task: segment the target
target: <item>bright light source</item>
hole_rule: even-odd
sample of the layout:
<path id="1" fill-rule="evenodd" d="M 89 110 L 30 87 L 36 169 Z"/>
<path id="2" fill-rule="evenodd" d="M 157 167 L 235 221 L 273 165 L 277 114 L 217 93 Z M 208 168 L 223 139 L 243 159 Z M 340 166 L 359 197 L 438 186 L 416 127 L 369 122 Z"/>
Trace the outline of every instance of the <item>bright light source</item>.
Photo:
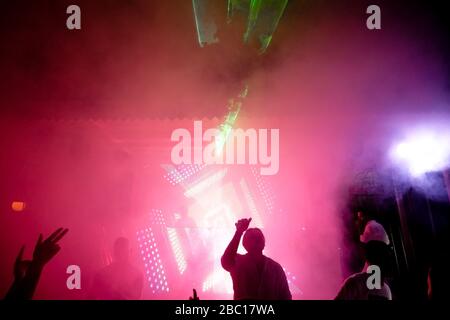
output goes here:
<path id="1" fill-rule="evenodd" d="M 19 201 L 13 201 L 11 204 L 11 209 L 16 212 L 20 212 L 24 210 L 26 207 L 26 206 L 25 202 Z"/>
<path id="2" fill-rule="evenodd" d="M 429 133 L 419 133 L 400 143 L 395 146 L 392 151 L 392 155 L 396 161 L 399 161 L 407 165 L 412 176 L 417 177 L 427 172 L 442 170 L 449 164 L 450 156 L 450 140 L 448 135 L 441 135 Z"/>

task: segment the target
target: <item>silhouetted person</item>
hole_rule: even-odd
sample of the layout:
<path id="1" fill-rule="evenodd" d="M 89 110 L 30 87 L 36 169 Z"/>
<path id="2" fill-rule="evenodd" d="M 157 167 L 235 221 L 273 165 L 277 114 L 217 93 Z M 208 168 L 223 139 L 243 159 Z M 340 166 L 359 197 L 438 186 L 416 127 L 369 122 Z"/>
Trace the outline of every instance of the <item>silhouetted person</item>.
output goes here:
<path id="1" fill-rule="evenodd" d="M 365 246 L 365 253 L 367 265 L 377 265 L 380 269 L 380 288 L 369 289 L 367 282 L 368 278 L 372 275 L 364 271 L 352 275 L 344 281 L 344 283 L 335 299 L 336 300 L 392 300 L 392 296 L 390 288 L 385 281 L 385 271 L 389 255 L 389 248 L 383 241 L 369 241 Z"/>
<path id="2" fill-rule="evenodd" d="M 365 247 L 368 242 L 373 241 L 379 241 L 389 245 L 390 241 L 386 231 L 382 225 L 375 220 L 375 216 L 370 209 L 366 211 L 357 211 L 357 224 L 359 229 L 360 237 L 360 242 L 362 246 L 361 250 L 365 251 Z M 367 260 L 363 267 L 362 272 L 366 272 L 368 265 Z"/>
<path id="3" fill-rule="evenodd" d="M 285 273 L 281 265 L 269 258 L 263 255 L 263 250 L 265 246 L 265 239 L 263 234 L 260 229 L 256 228 L 247 229 L 252 218 L 248 219 L 241 219 L 236 224 L 236 231 L 232 239 L 221 258 L 221 262 L 224 269 L 230 272 L 233 281 L 234 297 L 235 300 L 255 300 L 259 299 L 264 300 L 288 300 L 292 299 Z M 237 254 L 237 250 L 242 236 L 244 232 L 243 245 L 247 252 L 245 255 Z"/>
<path id="4" fill-rule="evenodd" d="M 42 272 L 45 266 L 59 251 L 60 247 L 57 243 L 68 231 L 68 229 L 59 228 L 46 239 L 44 241 L 41 233 L 39 237 L 34 249 L 32 260 L 22 260 L 25 246 L 22 247 L 16 259 L 14 266 L 14 281 L 4 299 L 10 299 L 27 300 L 32 299 L 40 278 Z"/>
<path id="5" fill-rule="evenodd" d="M 129 263 L 130 250 L 128 239 L 121 237 L 114 242 L 114 252 L 113 262 L 104 268 L 95 276 L 90 298 L 106 300 L 138 300 L 141 296 L 143 284 L 143 277 L 140 271 Z"/>

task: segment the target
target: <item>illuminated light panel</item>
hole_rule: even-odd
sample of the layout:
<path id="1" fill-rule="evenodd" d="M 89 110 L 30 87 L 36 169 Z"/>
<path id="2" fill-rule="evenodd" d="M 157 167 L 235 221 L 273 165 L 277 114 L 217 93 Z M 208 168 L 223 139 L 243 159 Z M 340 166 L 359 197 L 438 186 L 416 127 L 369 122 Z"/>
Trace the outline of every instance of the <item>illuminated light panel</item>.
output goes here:
<path id="1" fill-rule="evenodd" d="M 164 216 L 161 209 L 152 209 L 151 212 L 151 221 L 153 225 L 158 225 L 165 226 L 166 224 Z"/>
<path id="2" fill-rule="evenodd" d="M 257 186 L 260 193 L 267 208 L 269 213 L 272 213 L 274 208 L 274 202 L 275 198 L 274 193 L 273 191 L 259 173 L 259 171 L 254 167 L 252 167 L 252 172 L 256 180 Z"/>
<path id="3" fill-rule="evenodd" d="M 187 265 L 185 257 L 182 251 L 182 250 L 179 238 L 175 228 L 167 228 L 168 235 L 173 253 L 175 257 L 180 274 L 184 273 L 187 267 Z"/>
<path id="4" fill-rule="evenodd" d="M 161 165 L 167 172 L 164 177 L 170 184 L 174 186 L 179 184 L 183 182 L 199 172 L 206 166 L 206 164 L 196 165 L 198 164 L 186 165 L 183 164 L 175 167 L 172 165 Z"/>
<path id="5" fill-rule="evenodd" d="M 138 240 L 140 253 L 144 264 L 145 276 L 147 280 L 149 286 L 153 293 L 160 292 L 169 292 L 169 288 L 165 272 L 157 246 L 152 228 L 150 227 L 137 231 L 136 235 Z"/>
<path id="6" fill-rule="evenodd" d="M 202 285 L 202 291 L 204 292 L 213 290 L 216 291 L 225 292 L 228 294 L 233 294 L 233 291 L 232 282 L 227 272 L 223 272 L 225 271 L 219 269 L 218 271 L 215 271 L 210 274 L 204 281 Z"/>
<path id="7" fill-rule="evenodd" d="M 194 186 L 185 191 L 184 195 L 189 198 L 195 196 L 195 195 L 204 191 L 214 184 L 218 182 L 224 178 L 227 172 L 227 168 L 222 170 L 206 178 L 200 182 L 195 184 Z"/>
<path id="8" fill-rule="evenodd" d="M 253 225 L 260 228 L 263 228 L 262 220 L 258 212 L 256 207 L 255 202 L 251 194 L 248 186 L 245 180 L 241 178 L 240 185 L 242 190 L 248 206 L 250 210 L 251 216 L 253 220 Z"/>

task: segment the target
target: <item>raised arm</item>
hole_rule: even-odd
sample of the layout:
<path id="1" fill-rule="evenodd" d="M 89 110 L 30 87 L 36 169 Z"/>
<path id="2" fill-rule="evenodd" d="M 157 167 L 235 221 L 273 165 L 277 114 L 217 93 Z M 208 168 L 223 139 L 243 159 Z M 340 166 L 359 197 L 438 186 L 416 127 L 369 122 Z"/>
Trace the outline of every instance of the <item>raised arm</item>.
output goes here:
<path id="1" fill-rule="evenodd" d="M 32 299 L 44 267 L 59 251 L 60 247 L 57 243 L 68 231 L 68 229 L 59 228 L 44 241 L 41 233 L 35 247 L 32 261 L 26 261 L 26 271 L 24 272 L 20 271 L 20 264 L 22 264 L 23 247 L 21 250 L 16 260 L 15 269 L 15 282 L 6 296 L 5 299 L 10 299 L 27 300 Z"/>
<path id="2" fill-rule="evenodd" d="M 16 258 L 14 266 L 14 281 L 12 285 L 6 295 L 4 299 L 18 299 L 22 293 L 21 291 L 22 285 L 23 280 L 25 276 L 31 262 L 30 260 L 24 260 L 22 259 L 25 247 L 23 245 Z"/>
<path id="3" fill-rule="evenodd" d="M 240 242 L 240 240 L 243 234 L 247 229 L 251 221 L 251 218 L 247 219 L 241 219 L 235 223 L 236 231 L 232 239 L 226 249 L 221 259 L 222 267 L 229 272 L 234 265 L 238 247 Z"/>

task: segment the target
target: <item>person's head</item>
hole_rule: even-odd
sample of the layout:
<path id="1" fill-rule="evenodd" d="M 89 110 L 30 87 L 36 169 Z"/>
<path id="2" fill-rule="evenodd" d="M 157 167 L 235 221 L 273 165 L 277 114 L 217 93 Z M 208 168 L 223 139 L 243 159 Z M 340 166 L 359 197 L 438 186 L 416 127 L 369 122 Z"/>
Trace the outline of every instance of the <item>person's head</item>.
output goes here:
<path id="1" fill-rule="evenodd" d="M 120 237 L 115 240 L 114 245 L 114 261 L 120 263 L 127 262 L 130 254 L 129 242 L 128 238 Z"/>
<path id="2" fill-rule="evenodd" d="M 261 254 L 265 246 L 265 240 L 264 236 L 262 232 L 259 228 L 248 228 L 243 237 L 243 245 L 247 252 L 251 254 Z"/>

